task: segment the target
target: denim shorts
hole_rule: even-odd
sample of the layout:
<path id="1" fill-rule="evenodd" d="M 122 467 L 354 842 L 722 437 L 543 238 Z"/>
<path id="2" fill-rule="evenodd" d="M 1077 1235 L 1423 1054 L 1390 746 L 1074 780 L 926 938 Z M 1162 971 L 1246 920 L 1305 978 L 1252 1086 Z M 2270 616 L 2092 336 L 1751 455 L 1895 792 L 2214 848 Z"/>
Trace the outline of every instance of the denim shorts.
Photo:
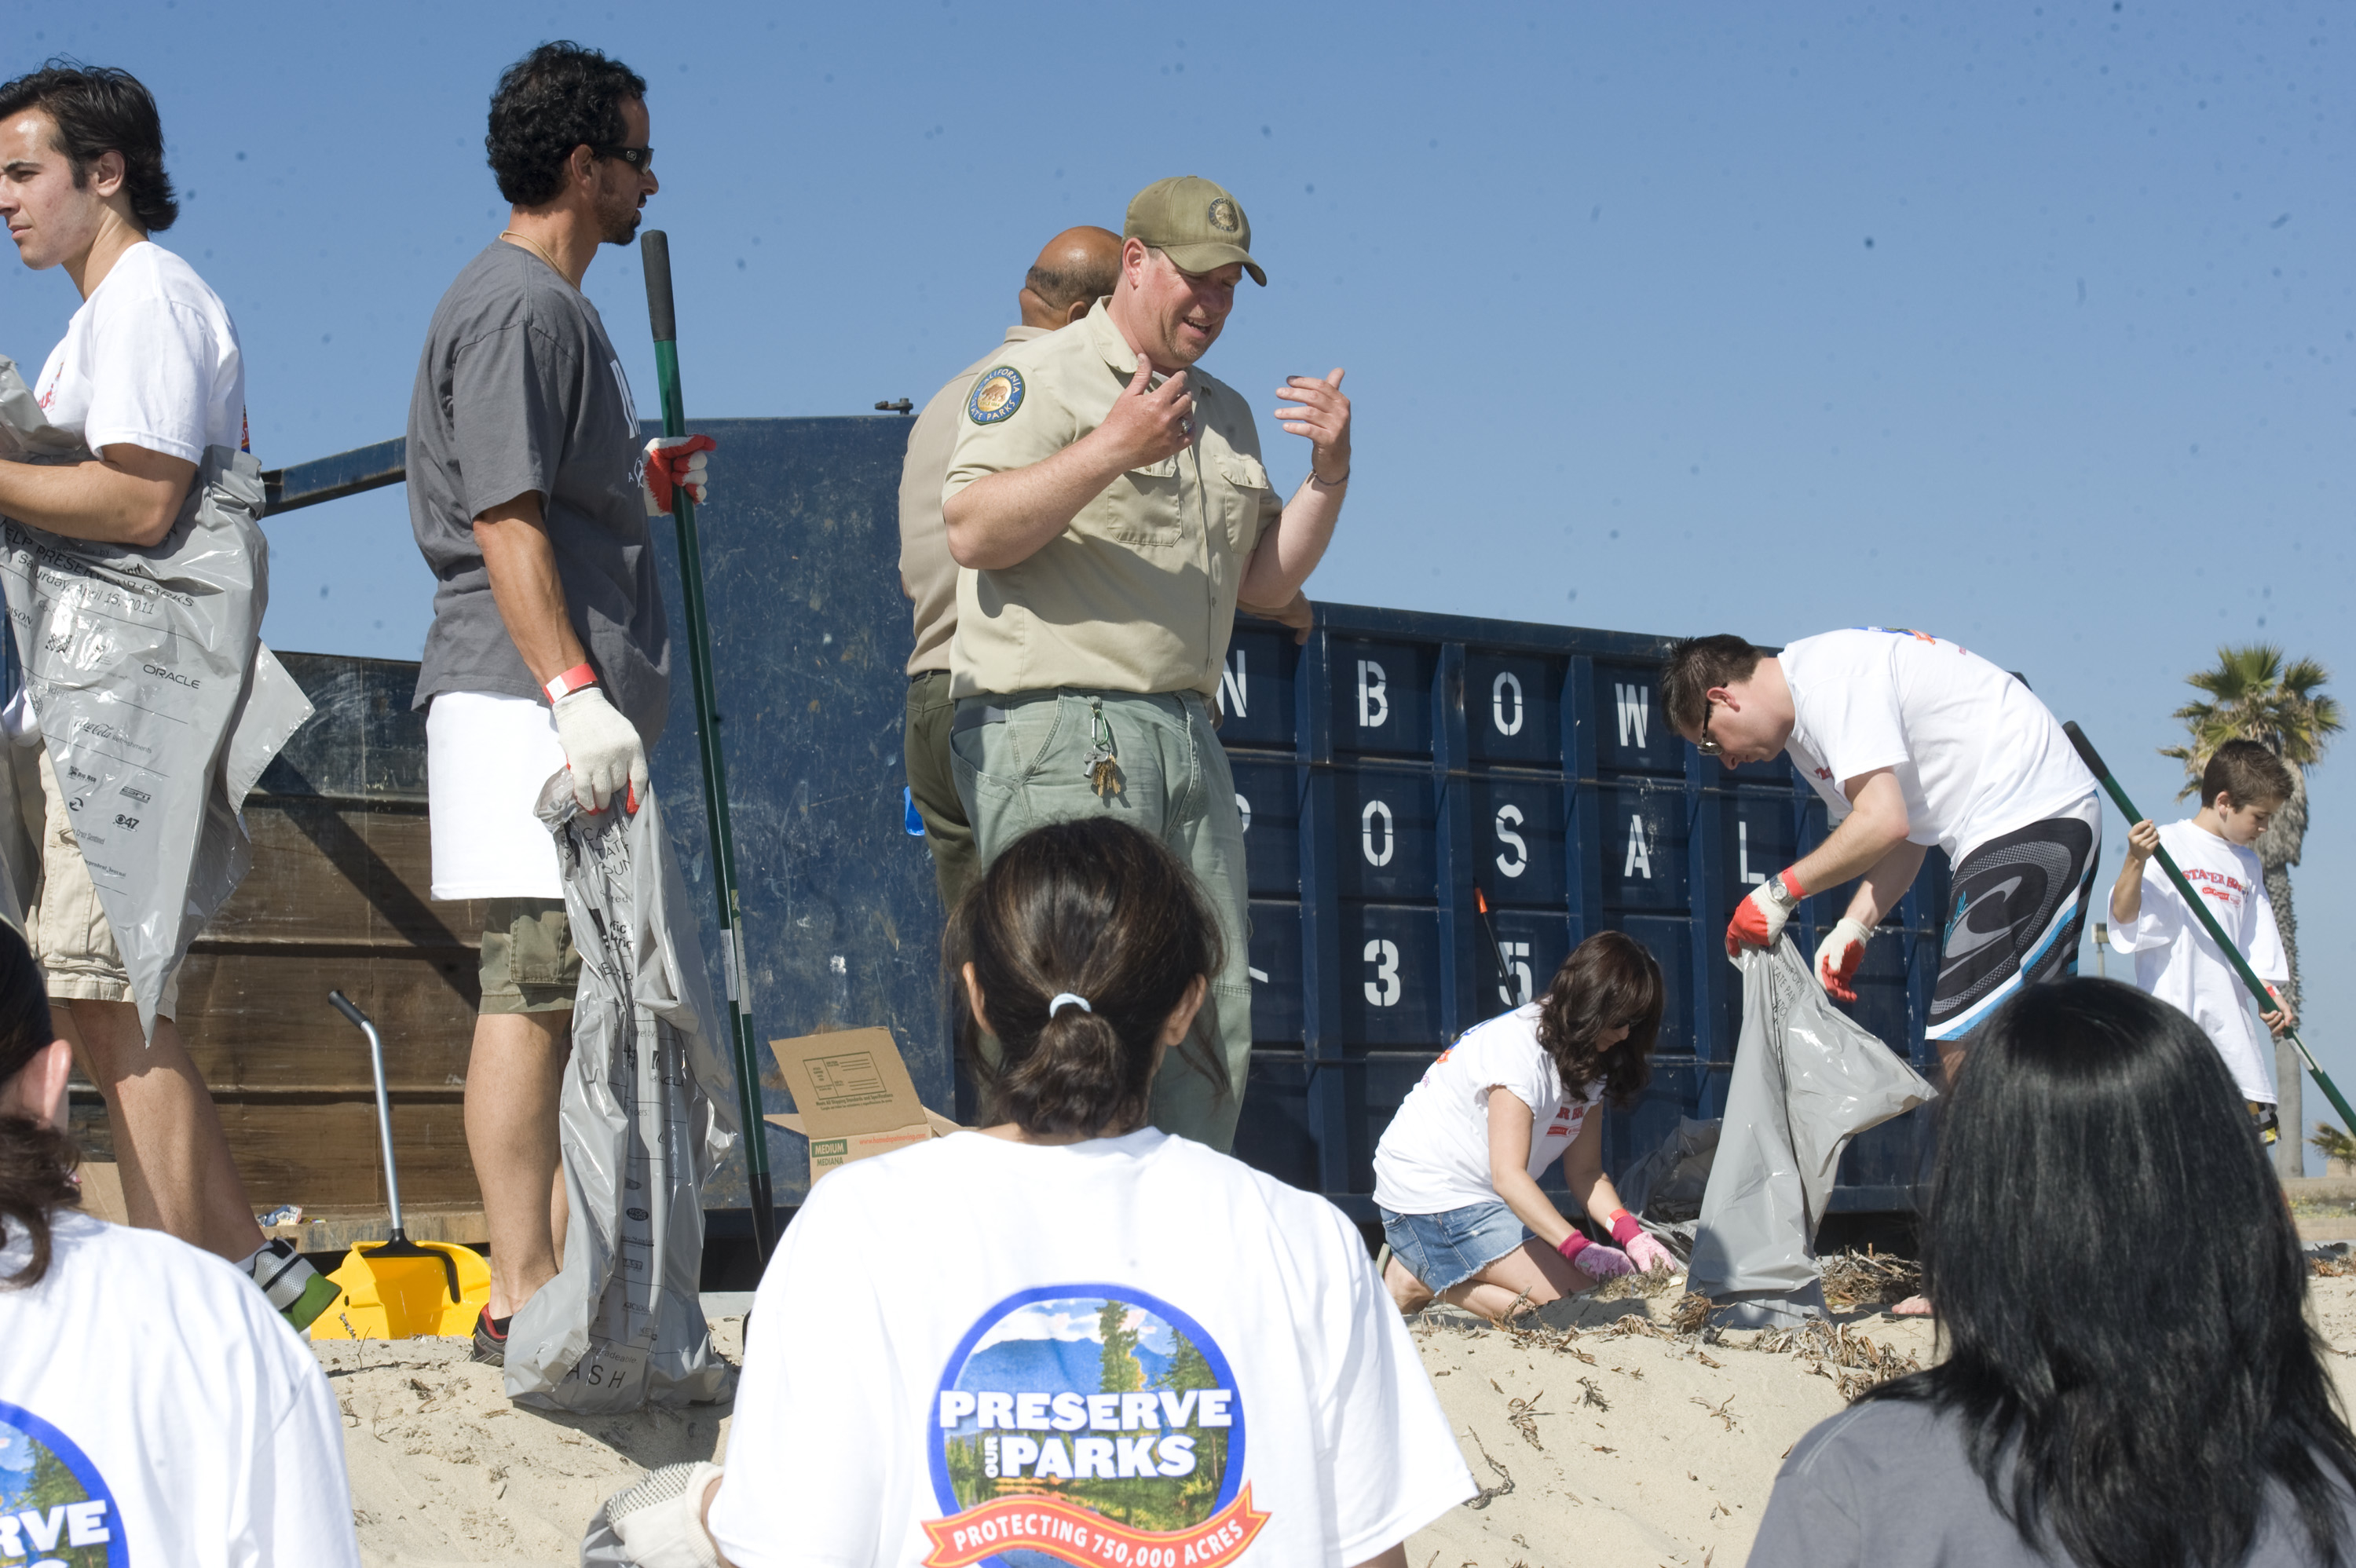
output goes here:
<path id="1" fill-rule="evenodd" d="M 1503 1201 L 1492 1200 L 1430 1214 L 1400 1214 L 1378 1207 L 1387 1240 L 1395 1257 L 1428 1288 L 1438 1294 L 1471 1278 L 1483 1268 L 1516 1250 L 1531 1234 Z"/>

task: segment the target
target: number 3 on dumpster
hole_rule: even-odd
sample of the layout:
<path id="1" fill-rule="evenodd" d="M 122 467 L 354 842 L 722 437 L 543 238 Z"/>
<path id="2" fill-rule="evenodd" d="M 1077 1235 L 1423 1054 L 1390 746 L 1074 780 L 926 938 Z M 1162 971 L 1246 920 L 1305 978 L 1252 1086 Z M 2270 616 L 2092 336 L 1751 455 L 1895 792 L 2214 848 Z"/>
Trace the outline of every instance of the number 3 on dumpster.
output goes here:
<path id="1" fill-rule="evenodd" d="M 1388 939 L 1375 938 L 1367 941 L 1364 952 L 1364 959 L 1374 967 L 1374 976 L 1364 983 L 1364 990 L 1369 1005 L 1387 1008 L 1398 1001 L 1402 988 L 1398 970 L 1398 950 Z"/>

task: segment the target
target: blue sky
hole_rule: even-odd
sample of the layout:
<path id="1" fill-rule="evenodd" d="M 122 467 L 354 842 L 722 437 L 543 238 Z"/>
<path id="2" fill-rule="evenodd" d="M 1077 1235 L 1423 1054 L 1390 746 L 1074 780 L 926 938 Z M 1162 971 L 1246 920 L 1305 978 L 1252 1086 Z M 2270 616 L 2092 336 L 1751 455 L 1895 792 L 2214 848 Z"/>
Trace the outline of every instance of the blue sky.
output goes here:
<path id="1" fill-rule="evenodd" d="M 714 416 L 848 413 L 931 389 L 996 340 L 1030 255 L 1060 226 L 1118 219 L 1136 187 L 1170 172 L 1209 175 L 1241 197 L 1271 286 L 1248 294 L 1205 368 L 1251 392 L 1341 364 L 1359 411 L 1354 495 L 1314 595 L 1364 603 L 1659 632 L 1732 629 L 1766 642 L 1860 623 L 1930 628 L 2025 673 L 2056 711 L 2084 722 L 2148 810 L 2169 803 L 2180 680 L 2225 640 L 2275 639 L 2356 682 L 2348 520 L 2356 415 L 2350 19 L 2322 5 L 2071 5 L 1064 6 L 915 0 L 888 7 L 202 5 L 54 6 L 0 43 L 0 71 L 60 50 L 135 69 L 159 92 L 187 213 L 169 239 L 227 298 L 244 335 L 255 445 L 275 465 L 399 434 L 424 322 L 454 271 L 501 225 L 479 138 L 496 71 L 539 40 L 566 35 L 613 51 L 647 75 L 662 189 L 648 219 L 672 233 L 690 411 Z M 271 640 L 284 647 L 414 657 L 431 609 L 398 490 L 291 516 L 274 527 Z M 2343 1080 L 2356 1081 L 2351 752 L 2319 769 L 2298 895 L 2312 1042 Z M 37 364 L 75 303 L 63 275 L 0 266 L 0 351 Z M 587 280 L 648 408 L 654 379 L 634 255 L 608 250 Z M 1301 474 L 1301 443 L 1262 423 L 1280 483 Z"/>

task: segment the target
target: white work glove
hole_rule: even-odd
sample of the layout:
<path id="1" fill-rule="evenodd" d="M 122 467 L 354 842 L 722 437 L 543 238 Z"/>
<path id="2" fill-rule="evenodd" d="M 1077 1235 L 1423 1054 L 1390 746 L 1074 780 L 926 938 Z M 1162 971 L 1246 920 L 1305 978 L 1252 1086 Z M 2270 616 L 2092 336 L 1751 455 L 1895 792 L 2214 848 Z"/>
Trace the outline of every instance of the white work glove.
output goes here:
<path id="1" fill-rule="evenodd" d="M 1826 992 L 1839 1001 L 1851 1004 L 1858 999 L 1853 982 L 1873 933 L 1870 928 L 1845 915 L 1819 946 L 1815 964 L 1815 976 Z"/>
<path id="2" fill-rule="evenodd" d="M 627 788 L 626 808 L 635 814 L 640 792 L 648 787 L 649 776 L 642 742 L 632 723 L 610 705 L 601 688 L 593 685 L 568 693 L 553 704 L 554 723 L 571 772 L 575 799 L 584 811 L 604 811 L 610 798 Z"/>
<path id="3" fill-rule="evenodd" d="M 719 1552 L 702 1520 L 703 1499 L 710 1482 L 723 1475 L 722 1467 L 706 1462 L 671 1464 L 650 1472 L 643 1480 L 609 1499 L 606 1507 L 608 1523 L 638 1568 L 720 1568 Z"/>
<path id="4" fill-rule="evenodd" d="M 1738 959 L 1740 950 L 1746 947 L 1772 949 L 1788 920 L 1805 894 L 1788 868 L 1757 886 L 1736 908 L 1726 933 L 1726 950 L 1730 959 Z"/>
<path id="5" fill-rule="evenodd" d="M 700 506 L 704 501 L 709 483 L 705 453 L 716 450 L 716 442 L 706 434 L 683 437 L 658 437 L 648 442 L 640 475 L 642 496 L 648 517 L 666 516 L 671 512 L 675 489 L 684 486 L 691 500 Z"/>

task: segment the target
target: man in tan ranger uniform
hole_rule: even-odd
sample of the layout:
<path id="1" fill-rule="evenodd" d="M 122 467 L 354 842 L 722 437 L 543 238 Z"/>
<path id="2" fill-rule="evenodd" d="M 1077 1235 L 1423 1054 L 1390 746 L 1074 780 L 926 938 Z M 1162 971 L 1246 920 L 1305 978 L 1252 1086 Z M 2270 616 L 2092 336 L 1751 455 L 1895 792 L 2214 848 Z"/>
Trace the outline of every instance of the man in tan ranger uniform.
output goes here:
<path id="1" fill-rule="evenodd" d="M 1190 176 L 1149 186 L 1129 206 L 1117 286 L 1074 327 L 1014 347 L 974 381 L 943 493 L 949 550 L 961 567 L 953 669 L 953 768 L 983 864 L 1027 828 L 1102 811 L 1155 835 L 1189 862 L 1220 919 L 1226 956 L 1192 1034 L 1155 1083 L 1154 1125 L 1224 1150 L 1233 1142 L 1250 1043 L 1245 850 L 1232 778 L 1210 714 L 1238 600 L 1279 606 L 1291 600 L 1329 544 L 1350 474 L 1351 412 L 1338 368 L 1323 379 L 1294 376 L 1276 394 L 1282 428 L 1311 441 L 1311 475 L 1288 502 L 1277 496 L 1263 464 L 1252 411 L 1238 392 L 1193 368 L 1221 333 L 1243 273 L 1264 284 L 1241 206 L 1219 186 Z"/>

